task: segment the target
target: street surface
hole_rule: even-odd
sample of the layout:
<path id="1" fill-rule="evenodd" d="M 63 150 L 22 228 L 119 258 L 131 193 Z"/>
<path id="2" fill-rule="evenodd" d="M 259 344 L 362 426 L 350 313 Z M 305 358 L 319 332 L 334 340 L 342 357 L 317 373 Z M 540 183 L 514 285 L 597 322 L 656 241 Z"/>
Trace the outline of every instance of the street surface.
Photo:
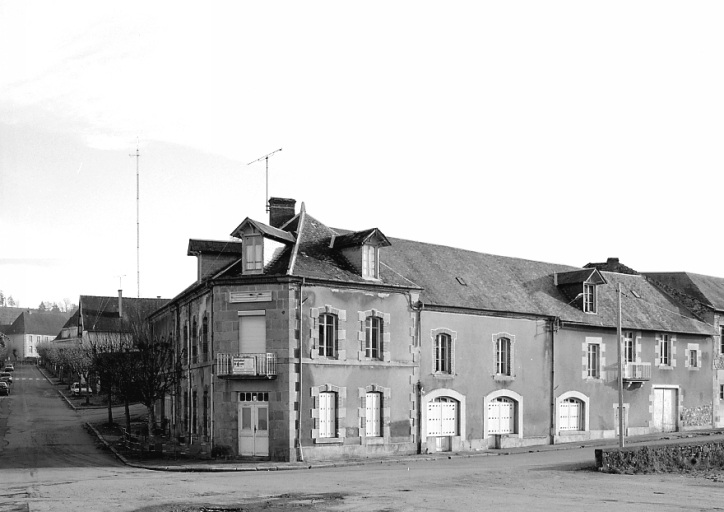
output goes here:
<path id="1" fill-rule="evenodd" d="M 73 412 L 34 366 L 17 366 L 11 396 L 0 398 L 0 511 L 133 511 L 156 512 L 315 510 L 322 511 L 552 510 L 561 511 L 682 511 L 724 510 L 724 479 L 715 475 L 658 475 L 626 476 L 602 474 L 592 470 L 594 459 L 593 447 L 497 456 L 450 457 L 437 460 L 377 462 L 345 467 L 263 472 L 183 473 L 152 471 L 124 466 L 98 444 L 82 427 L 84 421 L 97 422 L 107 417 L 105 409 Z M 119 408 L 115 413 L 119 421 L 123 412 Z"/>

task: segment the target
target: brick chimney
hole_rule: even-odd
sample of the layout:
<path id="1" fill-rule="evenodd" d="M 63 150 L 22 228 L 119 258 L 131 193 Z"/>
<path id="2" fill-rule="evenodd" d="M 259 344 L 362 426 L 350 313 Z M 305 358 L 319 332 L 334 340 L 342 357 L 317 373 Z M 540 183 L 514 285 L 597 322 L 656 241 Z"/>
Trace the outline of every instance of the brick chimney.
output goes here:
<path id="1" fill-rule="evenodd" d="M 276 228 L 279 228 L 295 216 L 295 208 L 296 200 L 292 199 L 272 197 L 269 200 L 269 225 Z"/>

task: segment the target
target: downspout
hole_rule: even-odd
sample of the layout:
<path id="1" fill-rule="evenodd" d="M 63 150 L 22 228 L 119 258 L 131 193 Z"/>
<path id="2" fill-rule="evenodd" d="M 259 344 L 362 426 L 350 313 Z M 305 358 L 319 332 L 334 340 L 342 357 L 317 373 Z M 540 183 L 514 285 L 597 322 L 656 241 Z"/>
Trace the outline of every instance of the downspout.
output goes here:
<path id="1" fill-rule="evenodd" d="M 416 435 L 417 443 L 416 450 L 417 454 L 422 454 L 422 398 L 424 391 L 421 379 L 421 367 L 418 367 L 418 380 L 416 385 L 417 397 L 417 413 L 416 424 L 417 422 Z M 417 345 L 418 357 L 418 366 L 421 364 L 421 314 L 424 304 L 420 299 L 415 304 L 411 304 L 412 309 L 416 312 L 415 344 Z"/>
<path id="2" fill-rule="evenodd" d="M 185 432 L 187 444 L 191 446 L 192 442 L 191 434 L 192 428 L 191 422 L 192 420 L 191 413 L 192 404 L 191 383 L 191 353 L 190 349 L 191 339 L 191 332 L 190 303 L 187 305 L 188 317 L 185 324 L 186 342 L 187 382 L 187 396 L 185 412 L 186 416 L 186 427 Z"/>
<path id="3" fill-rule="evenodd" d="M 304 462 L 301 432 L 302 434 L 302 412 L 303 408 L 302 404 L 303 396 L 303 354 L 302 350 L 303 344 L 303 303 L 306 299 L 302 298 L 302 291 L 306 280 L 303 276 L 299 288 L 298 311 L 299 324 L 298 339 L 299 380 L 298 378 L 299 388 L 298 395 L 297 428 L 297 444 L 298 452 L 297 457 L 299 462 Z"/>
<path id="4" fill-rule="evenodd" d="M 214 348 L 214 288 L 213 283 L 210 285 L 211 307 L 209 332 L 206 333 L 210 338 L 210 346 L 208 349 L 212 357 L 211 364 L 211 378 L 210 409 L 210 427 L 209 444 L 213 451 L 214 443 L 214 427 L 215 423 L 214 418 L 214 408 L 215 376 L 216 366 L 214 362 L 214 357 L 215 353 Z"/>

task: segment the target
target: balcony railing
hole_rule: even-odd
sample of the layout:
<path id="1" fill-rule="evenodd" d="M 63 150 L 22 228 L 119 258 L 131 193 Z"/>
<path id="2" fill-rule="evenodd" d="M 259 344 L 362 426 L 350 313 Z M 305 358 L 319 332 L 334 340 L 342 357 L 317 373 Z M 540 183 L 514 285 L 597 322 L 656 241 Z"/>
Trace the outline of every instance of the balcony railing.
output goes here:
<path id="1" fill-rule="evenodd" d="M 630 362 L 624 364 L 623 380 L 628 381 L 647 381 L 651 379 L 651 363 L 634 363 Z"/>
<path id="2" fill-rule="evenodd" d="M 272 353 L 254 353 L 256 354 L 242 353 L 233 354 L 225 353 L 217 353 L 216 358 L 216 373 L 220 378 L 233 379 L 271 379 L 276 378 L 277 373 L 276 362 L 276 355 Z"/>

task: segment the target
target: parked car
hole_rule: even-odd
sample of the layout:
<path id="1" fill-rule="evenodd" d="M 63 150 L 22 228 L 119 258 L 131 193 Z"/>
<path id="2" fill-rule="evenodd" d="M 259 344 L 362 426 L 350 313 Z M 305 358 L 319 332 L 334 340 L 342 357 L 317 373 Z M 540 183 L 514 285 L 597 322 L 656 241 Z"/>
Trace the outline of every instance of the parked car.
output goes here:
<path id="1" fill-rule="evenodd" d="M 14 371 L 14 367 L 13 364 L 9 363 L 7 364 L 6 364 L 3 371 L 8 372 L 12 372 Z"/>
<path id="2" fill-rule="evenodd" d="M 0 372 L 0 381 L 8 382 L 8 384 L 12 384 L 13 382 L 13 378 L 11 373 L 3 371 L 4 372 Z"/>
<path id="3" fill-rule="evenodd" d="M 92 389 L 86 384 L 82 384 L 82 385 L 78 382 L 74 382 L 71 387 L 71 391 L 74 396 L 78 396 L 88 394 L 92 394 Z"/>
<path id="4" fill-rule="evenodd" d="M 9 394 L 9 386 L 7 382 L 0 382 L 0 396 L 8 396 Z"/>

